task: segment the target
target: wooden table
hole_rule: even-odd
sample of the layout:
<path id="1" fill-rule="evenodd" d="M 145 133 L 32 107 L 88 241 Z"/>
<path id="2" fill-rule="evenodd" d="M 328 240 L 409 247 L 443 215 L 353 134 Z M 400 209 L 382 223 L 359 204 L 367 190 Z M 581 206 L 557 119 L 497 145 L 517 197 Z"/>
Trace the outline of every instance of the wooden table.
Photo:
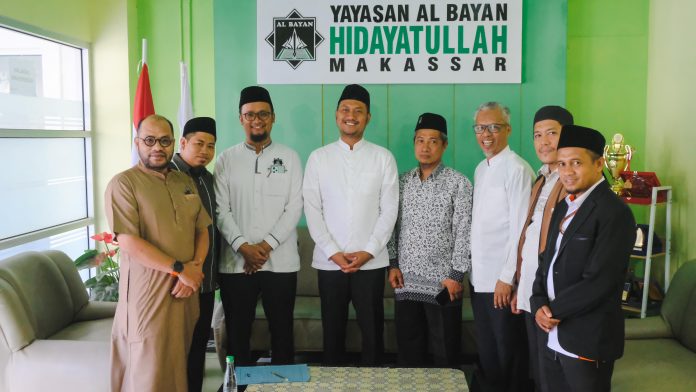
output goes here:
<path id="1" fill-rule="evenodd" d="M 249 385 L 246 392 L 269 391 L 299 391 L 307 392 L 332 391 L 363 391 L 367 392 L 380 391 L 386 392 L 417 391 L 429 392 L 434 391 L 451 392 L 469 391 L 464 374 L 461 370 L 432 368 L 388 368 L 344 367 L 310 367 L 310 381 L 305 383 L 285 383 Z"/>

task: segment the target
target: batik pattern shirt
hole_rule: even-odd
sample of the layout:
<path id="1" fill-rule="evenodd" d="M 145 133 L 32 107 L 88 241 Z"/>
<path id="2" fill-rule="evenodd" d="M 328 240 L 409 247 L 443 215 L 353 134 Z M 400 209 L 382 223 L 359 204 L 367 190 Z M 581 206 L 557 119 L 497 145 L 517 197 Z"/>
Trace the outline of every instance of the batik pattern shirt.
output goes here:
<path id="1" fill-rule="evenodd" d="M 426 180 L 421 181 L 419 168 L 412 169 L 400 177 L 400 204 L 396 226 L 388 246 L 391 267 L 400 268 L 404 279 L 404 287 L 395 290 L 396 300 L 411 300 L 437 304 L 435 297 L 442 288 L 442 281 L 448 278 L 461 282 L 471 267 L 470 240 L 472 201 L 472 186 L 467 177 L 451 168 L 439 165 Z"/>

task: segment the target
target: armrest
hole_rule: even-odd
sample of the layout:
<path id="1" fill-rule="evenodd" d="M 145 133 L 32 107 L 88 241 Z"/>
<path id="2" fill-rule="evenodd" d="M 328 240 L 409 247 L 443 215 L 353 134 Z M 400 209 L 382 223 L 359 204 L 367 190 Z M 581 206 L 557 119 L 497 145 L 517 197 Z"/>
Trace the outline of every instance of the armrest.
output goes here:
<path id="1" fill-rule="evenodd" d="M 661 316 L 653 316 L 642 319 L 629 319 L 625 320 L 625 339 L 645 339 L 668 338 L 672 338 L 673 336 L 670 326 L 664 320 Z"/>
<path id="2" fill-rule="evenodd" d="M 86 321 L 106 318 L 110 318 L 114 317 L 117 303 L 115 302 L 94 301 L 90 301 L 75 315 L 74 321 Z"/>
<path id="3" fill-rule="evenodd" d="M 0 346 L 4 341 L 11 352 L 19 350 L 28 345 L 37 337 L 34 329 L 34 325 L 22 301 L 13 287 L 6 281 L 0 278 Z"/>

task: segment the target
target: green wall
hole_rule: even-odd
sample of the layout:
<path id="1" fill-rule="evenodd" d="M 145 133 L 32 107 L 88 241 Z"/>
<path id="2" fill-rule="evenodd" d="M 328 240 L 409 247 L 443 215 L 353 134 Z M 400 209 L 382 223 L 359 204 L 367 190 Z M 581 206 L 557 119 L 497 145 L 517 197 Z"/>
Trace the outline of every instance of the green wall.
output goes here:
<path id="1" fill-rule="evenodd" d="M 472 178 L 475 166 L 483 157 L 471 130 L 473 112 L 480 103 L 491 100 L 501 101 L 511 108 L 513 133 L 510 140 L 511 148 L 519 153 L 534 166 L 538 165 L 531 141 L 531 123 L 535 110 L 546 104 L 565 104 L 566 1 L 525 1 L 523 13 L 523 84 L 480 85 L 366 85 L 371 94 L 372 120 L 366 131 L 366 139 L 389 148 L 395 155 L 400 171 L 405 171 L 417 164 L 413 156 L 412 133 L 418 114 L 427 111 L 439 113 L 447 117 L 450 137 L 450 143 L 444 161 Z M 223 149 L 243 140 L 243 132 L 238 120 L 238 106 L 239 92 L 244 86 L 256 84 L 256 40 L 248 38 L 256 33 L 256 1 L 233 2 L 220 0 L 214 2 L 214 11 L 216 111 L 218 126 L 218 148 Z M 311 151 L 338 138 L 334 117 L 335 107 L 343 85 L 271 85 L 266 87 L 270 90 L 277 114 L 272 136 L 274 140 L 292 146 L 305 161 Z"/>
<path id="2" fill-rule="evenodd" d="M 594 128 L 602 132 L 608 141 L 616 133 L 624 134 L 625 140 L 635 151 L 631 163 L 631 170 L 652 171 L 645 166 L 645 122 L 647 77 L 649 0 L 568 0 L 567 106 L 574 115 L 576 123 Z M 648 216 L 645 208 L 631 206 L 638 222 L 644 223 Z"/>
<path id="3" fill-rule="evenodd" d="M 180 95 L 180 73 L 179 62 L 183 59 L 189 67 L 189 79 L 191 87 L 194 115 L 215 117 L 214 46 L 212 20 L 213 0 L 137 0 L 136 5 L 137 26 L 135 42 L 131 42 L 135 50 L 135 55 L 131 59 L 131 68 L 134 73 L 141 54 L 141 39 L 148 39 L 148 65 L 154 104 L 156 112 L 170 119 L 176 126 Z"/>
<path id="4" fill-rule="evenodd" d="M 663 185 L 674 186 L 672 221 L 672 273 L 683 263 L 696 257 L 696 232 L 690 228 L 690 223 L 696 221 L 696 208 L 689 204 L 689 195 L 696 195 L 696 182 L 692 178 L 692 168 L 696 166 L 695 143 L 688 115 L 696 111 L 696 100 L 692 97 L 696 87 L 696 54 L 689 45 L 695 37 L 692 18 L 696 13 L 696 2 L 684 0 L 568 0 L 568 35 L 567 104 L 579 123 L 597 128 L 609 139 L 616 132 L 623 133 L 627 142 L 636 149 L 631 169 L 656 172 Z M 662 205 L 658 210 L 656 230 L 663 239 L 665 232 L 665 209 Z M 633 207 L 638 222 L 647 224 L 649 207 Z M 663 275 L 663 259 L 658 258 L 653 265 L 653 272 L 661 283 Z M 642 264 L 638 261 L 635 266 L 637 271 L 642 271 Z"/>
<path id="5" fill-rule="evenodd" d="M 569 0 L 568 7 L 567 105 L 574 115 L 576 123 L 592 127 L 601 131 L 608 140 L 616 133 L 623 133 L 625 141 L 637 150 L 630 167 L 635 170 L 645 170 L 645 118 L 647 78 L 649 0 Z"/>

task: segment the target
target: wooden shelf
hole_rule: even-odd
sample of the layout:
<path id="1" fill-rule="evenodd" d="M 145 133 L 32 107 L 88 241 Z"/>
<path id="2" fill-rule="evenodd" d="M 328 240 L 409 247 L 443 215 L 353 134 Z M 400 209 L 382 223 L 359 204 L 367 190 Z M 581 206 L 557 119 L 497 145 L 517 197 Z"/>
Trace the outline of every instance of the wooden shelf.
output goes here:
<path id="1" fill-rule="evenodd" d="M 655 253 L 651 255 L 651 258 L 659 257 L 667 255 L 666 254 L 666 252 L 662 252 L 658 253 Z M 648 257 L 647 256 L 633 255 L 632 253 L 630 257 L 634 259 L 640 259 L 644 260 Z"/>

